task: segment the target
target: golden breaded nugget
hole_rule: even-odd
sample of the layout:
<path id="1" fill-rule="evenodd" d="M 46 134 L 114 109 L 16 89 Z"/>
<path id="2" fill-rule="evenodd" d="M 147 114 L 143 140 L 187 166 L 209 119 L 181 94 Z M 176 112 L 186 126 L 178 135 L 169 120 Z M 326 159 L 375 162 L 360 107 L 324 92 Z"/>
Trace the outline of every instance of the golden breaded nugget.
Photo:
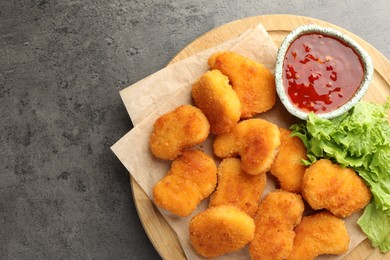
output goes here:
<path id="1" fill-rule="evenodd" d="M 241 118 L 249 118 L 259 113 L 265 112 L 273 107 L 276 101 L 276 92 L 274 76 L 269 69 L 268 69 L 261 64 L 254 61 L 248 58 L 233 52 L 219 52 L 214 54 L 209 58 L 208 63 L 211 68 L 219 70 L 229 78 L 232 86 L 236 92 L 241 103 Z"/>
<path id="2" fill-rule="evenodd" d="M 260 198 L 266 184 L 266 174 L 256 175 L 251 175 L 244 172 L 240 166 L 240 159 L 236 158 L 227 158 L 221 162 L 218 168 L 218 184 L 216 190 L 211 197 L 209 207 L 228 204 L 235 206 L 248 214 L 249 216 L 254 217 L 257 211 Z"/>
<path id="3" fill-rule="evenodd" d="M 277 153 L 280 143 L 280 133 L 278 128 L 276 125 L 265 120 L 256 118 L 257 119 L 250 119 L 239 122 L 229 133 L 219 135 L 215 138 L 213 146 L 214 152 L 219 158 L 226 158 L 238 155 L 241 155 L 241 168 L 246 172 L 253 175 L 265 173 L 270 167 Z"/>
<path id="4" fill-rule="evenodd" d="M 291 252 L 295 235 L 293 229 L 301 220 L 304 209 L 304 204 L 300 195 L 282 190 L 275 190 L 275 191 L 268 193 L 260 203 L 258 211 L 255 220 L 255 226 L 256 226 L 254 239 L 250 242 L 249 251 L 252 259 L 285 259 Z"/>
<path id="5" fill-rule="evenodd" d="M 195 183 L 180 176 L 172 175 L 167 175 L 156 184 L 153 189 L 153 197 L 154 203 L 158 206 L 167 210 L 174 214 L 182 217 L 190 215 L 196 208 L 199 204 L 203 198 L 198 188 Z"/>
<path id="6" fill-rule="evenodd" d="M 192 87 L 192 96 L 197 107 L 201 109 L 206 116 L 210 124 L 210 131 L 215 134 L 220 134 L 228 132 L 236 125 L 240 118 L 241 114 L 241 105 L 236 92 L 230 86 L 228 77 L 224 75 L 218 70 L 213 70 L 207 72 L 198 79 L 196 83 Z"/>
<path id="7" fill-rule="evenodd" d="M 194 151 L 187 150 L 180 156 L 173 161 L 171 167 L 167 175 L 156 184 L 153 190 L 153 197 L 155 204 L 179 216 L 188 216 L 193 212 L 202 200 L 210 195 L 215 189 L 217 181 L 217 168 L 213 159 L 209 156 L 200 150 Z"/>
<path id="8" fill-rule="evenodd" d="M 241 159 L 241 165 L 242 169 L 248 173 L 253 174 L 259 174 L 264 173 L 268 171 L 274 159 L 277 154 L 278 149 L 280 145 L 280 133 L 277 127 L 269 123 L 263 123 L 267 121 L 264 121 L 260 124 L 254 124 L 253 127 L 248 127 L 245 132 L 241 140 L 241 146 L 239 152 Z"/>
<path id="9" fill-rule="evenodd" d="M 283 128 L 279 128 L 281 135 L 281 144 L 277 155 L 270 168 L 270 173 L 278 179 L 281 189 L 292 192 L 299 193 L 301 192 L 302 179 L 305 172 L 306 167 L 302 163 L 302 159 L 307 159 L 307 152 L 305 147 L 303 143 L 300 138 L 291 136 L 292 131 Z"/>
<path id="10" fill-rule="evenodd" d="M 219 135 L 216 136 L 213 143 L 213 150 L 215 155 L 220 158 L 226 158 L 235 157 L 239 156 L 239 152 L 241 144 L 241 137 L 243 130 L 241 129 L 245 128 L 242 124 L 242 123 L 248 121 L 246 120 L 238 123 L 230 132 Z"/>
<path id="11" fill-rule="evenodd" d="M 167 173 L 170 174 L 180 176 L 190 181 L 195 184 L 198 188 L 203 198 L 208 197 L 215 189 L 217 182 L 217 167 L 215 161 L 210 156 L 203 152 L 199 150 L 192 151 L 188 150 L 183 152 L 183 154 L 173 161 L 170 171 Z"/>
<path id="12" fill-rule="evenodd" d="M 220 256 L 243 248 L 247 243 L 253 239 L 255 227 L 253 219 L 245 213 L 234 206 L 228 205 L 222 205 L 209 208 L 195 216 L 191 220 L 189 224 L 189 233 L 191 243 L 196 252 L 205 257 L 210 258 Z"/>
<path id="13" fill-rule="evenodd" d="M 302 195 L 312 208 L 316 210 L 321 209 L 328 209 L 330 212 L 339 217 L 345 217 L 365 207 L 370 202 L 371 196 L 371 192 L 362 179 L 357 175 L 353 169 L 349 168 L 343 168 L 337 164 L 333 164 L 330 160 L 322 159 L 312 164 L 309 168 L 306 169 L 302 184 Z"/>
<path id="14" fill-rule="evenodd" d="M 322 212 L 312 215 L 303 217 L 301 222 L 294 230 L 296 234 L 295 237 L 292 252 L 287 258 L 289 260 L 313 260 L 318 256 L 324 254 L 334 254 L 334 255 L 347 253 L 350 239 L 344 221 L 333 215 L 328 212 Z"/>
<path id="15" fill-rule="evenodd" d="M 210 126 L 206 117 L 200 109 L 190 105 L 183 105 L 161 116 L 155 121 L 150 139 L 150 149 L 155 156 L 162 159 L 173 160 L 182 153 L 184 149 L 188 148 L 205 141 L 209 134 L 210 130 Z"/>

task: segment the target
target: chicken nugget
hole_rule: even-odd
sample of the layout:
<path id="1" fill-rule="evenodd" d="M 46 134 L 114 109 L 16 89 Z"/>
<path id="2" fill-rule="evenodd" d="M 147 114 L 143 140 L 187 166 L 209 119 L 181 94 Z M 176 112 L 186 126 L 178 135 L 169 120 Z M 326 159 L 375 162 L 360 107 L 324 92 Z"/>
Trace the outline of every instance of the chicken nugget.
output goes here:
<path id="1" fill-rule="evenodd" d="M 249 247 L 249 251 L 252 259 L 285 259 L 291 252 L 295 235 L 293 229 L 301 220 L 304 209 L 304 204 L 300 195 L 282 190 L 275 190 L 275 191 L 268 193 L 260 203 L 258 211 L 255 220 L 255 226 L 256 226 L 254 238 L 250 243 Z"/>
<path id="2" fill-rule="evenodd" d="M 180 156 L 172 162 L 171 168 L 168 173 L 169 174 L 180 176 L 191 182 L 196 185 L 202 196 L 204 198 L 208 197 L 215 189 L 217 182 L 217 167 L 215 161 L 210 156 L 203 152 L 199 150 L 191 151 L 192 150 L 187 150 Z"/>
<path id="3" fill-rule="evenodd" d="M 236 92 L 230 86 L 228 77 L 224 75 L 218 70 L 213 70 L 207 72 L 198 79 L 196 83 L 192 87 L 192 96 L 197 107 L 201 109 L 206 116 L 210 124 L 210 131 L 215 134 L 220 134 L 228 132 L 236 125 L 240 118 L 241 114 L 241 105 Z"/>
<path id="4" fill-rule="evenodd" d="M 223 158 L 238 157 L 241 144 L 241 132 L 244 132 L 240 129 L 244 128 L 241 123 L 248 121 L 246 120 L 238 123 L 230 132 L 219 135 L 216 136 L 213 142 L 213 150 L 215 155 L 220 158 Z"/>
<path id="5" fill-rule="evenodd" d="M 266 121 L 259 121 L 251 127 L 249 127 L 245 130 L 245 134 L 242 135 L 241 144 L 240 148 L 239 153 L 241 157 L 241 165 L 242 169 L 248 173 L 253 174 L 259 174 L 264 173 L 268 171 L 274 159 L 277 154 L 280 143 L 280 133 L 276 125 L 274 125 Z"/>
<path id="6" fill-rule="evenodd" d="M 215 189 L 217 181 L 217 168 L 213 159 L 209 156 L 200 150 L 194 151 L 187 150 L 180 156 L 173 161 L 171 167 L 166 176 L 157 183 L 153 189 L 153 199 L 156 205 L 169 211 L 179 216 L 188 216 L 194 211 L 201 201 L 210 195 Z"/>
<path id="7" fill-rule="evenodd" d="M 365 207 L 371 201 L 371 192 L 364 182 L 356 173 L 352 168 L 343 168 L 337 164 L 333 164 L 330 160 L 325 159 L 321 159 L 312 164 L 305 172 L 302 184 L 302 195 L 312 208 L 316 210 L 321 209 L 326 209 L 338 217 L 345 217 Z"/>
<path id="8" fill-rule="evenodd" d="M 190 215 L 196 208 L 200 203 L 203 197 L 201 193 L 195 183 L 180 176 L 172 175 L 167 175 L 156 184 L 153 189 L 153 200 L 156 205 L 162 208 L 167 210 L 176 215 L 183 217 Z"/>
<path id="9" fill-rule="evenodd" d="M 160 159 L 173 160 L 182 153 L 184 149 L 188 148 L 205 141 L 209 134 L 210 130 L 210 126 L 206 117 L 200 109 L 190 105 L 183 105 L 161 116 L 155 121 L 150 139 L 150 148 L 153 154 Z"/>
<path id="10" fill-rule="evenodd" d="M 196 252 L 205 257 L 210 258 L 220 256 L 243 248 L 247 243 L 253 239 L 255 227 L 253 219 L 241 210 L 231 205 L 221 205 L 206 209 L 192 218 L 189 224 L 189 233 L 191 243 Z"/>
<path id="11" fill-rule="evenodd" d="M 260 198 L 266 184 L 266 174 L 256 175 L 251 175 L 244 172 L 240 166 L 240 159 L 236 158 L 227 158 L 221 162 L 218 168 L 218 183 L 216 191 L 213 194 L 210 199 L 209 207 L 228 204 L 235 206 L 248 214 L 249 216 L 254 217 L 257 211 Z"/>
<path id="12" fill-rule="evenodd" d="M 350 239 L 344 221 L 333 215 L 328 212 L 321 212 L 312 215 L 303 217 L 299 225 L 294 230 L 296 234 L 294 240 L 293 248 L 291 254 L 286 258 L 289 260 L 313 260 L 318 256 L 324 254 L 330 254 L 337 255 L 346 253 L 348 250 Z"/>
<path id="13" fill-rule="evenodd" d="M 248 58 L 233 52 L 219 52 L 214 54 L 209 58 L 208 63 L 211 68 L 220 70 L 225 75 L 229 77 L 232 87 L 236 92 L 241 103 L 241 118 L 249 118 L 259 113 L 265 112 L 273 107 L 276 101 L 276 92 L 274 76 L 270 70 L 261 64 L 254 61 Z"/>
<path id="14" fill-rule="evenodd" d="M 280 143 L 280 133 L 278 127 L 274 124 L 262 119 L 255 118 L 246 120 L 240 122 L 228 133 L 223 134 L 216 137 L 213 144 L 214 153 L 221 158 L 226 158 L 238 155 L 241 157 L 241 168 L 246 172 L 253 175 L 265 173 L 270 167 L 277 153 Z"/>
<path id="15" fill-rule="evenodd" d="M 302 160 L 307 158 L 307 152 L 305 147 L 303 143 L 300 138 L 291 136 L 292 131 L 283 128 L 279 128 L 281 135 L 281 144 L 277 155 L 270 168 L 270 173 L 277 178 L 280 185 L 281 189 L 292 192 L 299 193 L 301 192 L 301 187 L 303 176 L 305 172 L 306 167 L 302 164 Z"/>

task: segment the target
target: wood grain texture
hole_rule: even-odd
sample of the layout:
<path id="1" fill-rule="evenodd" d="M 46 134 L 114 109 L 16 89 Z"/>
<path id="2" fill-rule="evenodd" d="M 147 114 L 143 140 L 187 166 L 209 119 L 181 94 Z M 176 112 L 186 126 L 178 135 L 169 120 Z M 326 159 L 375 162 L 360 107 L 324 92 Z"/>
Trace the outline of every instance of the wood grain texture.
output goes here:
<path id="1" fill-rule="evenodd" d="M 315 24 L 335 28 L 347 34 L 361 45 L 371 56 L 373 60 L 375 69 L 373 81 L 364 99 L 383 104 L 390 93 L 390 62 L 379 52 L 375 48 L 365 41 L 357 36 L 335 25 L 319 20 L 307 17 L 288 15 L 265 15 L 246 18 L 232 22 L 216 28 L 198 38 L 187 46 L 172 59 L 171 64 L 201 51 L 238 36 L 250 28 L 255 26 L 261 22 L 277 46 L 279 46 L 285 37 L 290 31 L 299 26 L 305 24 Z M 147 196 L 136 182 L 131 177 L 131 183 L 134 200 L 141 222 L 152 243 L 163 259 L 186 259 L 177 237 L 165 220 Z M 372 249 L 370 242 L 366 239 L 348 255 L 344 259 L 348 260 L 365 259 L 377 259 L 379 260 L 390 259 L 390 253 L 386 254 L 381 254 L 378 249 Z"/>

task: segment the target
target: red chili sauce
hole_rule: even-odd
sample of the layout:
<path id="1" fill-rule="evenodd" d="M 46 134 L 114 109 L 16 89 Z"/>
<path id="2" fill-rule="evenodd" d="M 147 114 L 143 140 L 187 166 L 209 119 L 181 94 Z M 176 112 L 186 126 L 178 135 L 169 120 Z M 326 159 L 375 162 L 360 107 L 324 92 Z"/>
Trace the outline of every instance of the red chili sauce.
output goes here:
<path id="1" fill-rule="evenodd" d="M 306 111 L 312 111 L 317 114 L 332 111 L 343 105 L 352 97 L 359 87 L 363 79 L 363 68 L 362 63 L 359 57 L 353 49 L 334 38 L 320 34 L 313 33 L 303 35 L 294 40 L 286 53 L 283 65 L 283 82 L 289 96 L 293 103 L 299 108 Z"/>

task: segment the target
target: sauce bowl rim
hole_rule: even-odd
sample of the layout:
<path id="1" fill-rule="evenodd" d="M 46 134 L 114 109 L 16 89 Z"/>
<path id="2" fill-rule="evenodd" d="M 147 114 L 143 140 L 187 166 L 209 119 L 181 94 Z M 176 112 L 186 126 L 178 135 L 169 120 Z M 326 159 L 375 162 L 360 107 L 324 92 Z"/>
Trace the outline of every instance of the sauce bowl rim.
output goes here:
<path id="1" fill-rule="evenodd" d="M 291 114 L 303 120 L 306 120 L 311 112 L 302 110 L 297 107 L 291 102 L 290 98 L 286 92 L 283 82 L 283 66 L 285 55 L 293 41 L 300 36 L 305 34 L 316 33 L 332 37 L 342 42 L 353 49 L 359 57 L 363 67 L 363 80 L 355 93 L 350 100 L 338 108 L 329 112 L 316 114 L 316 116 L 327 119 L 336 117 L 350 110 L 355 104 L 361 100 L 367 91 L 372 79 L 374 70 L 372 60 L 366 51 L 355 41 L 345 34 L 335 29 L 327 27 L 324 27 L 312 24 L 308 24 L 297 27 L 286 36 L 278 50 L 276 59 L 275 74 L 276 91 L 282 103 L 288 111 Z"/>

